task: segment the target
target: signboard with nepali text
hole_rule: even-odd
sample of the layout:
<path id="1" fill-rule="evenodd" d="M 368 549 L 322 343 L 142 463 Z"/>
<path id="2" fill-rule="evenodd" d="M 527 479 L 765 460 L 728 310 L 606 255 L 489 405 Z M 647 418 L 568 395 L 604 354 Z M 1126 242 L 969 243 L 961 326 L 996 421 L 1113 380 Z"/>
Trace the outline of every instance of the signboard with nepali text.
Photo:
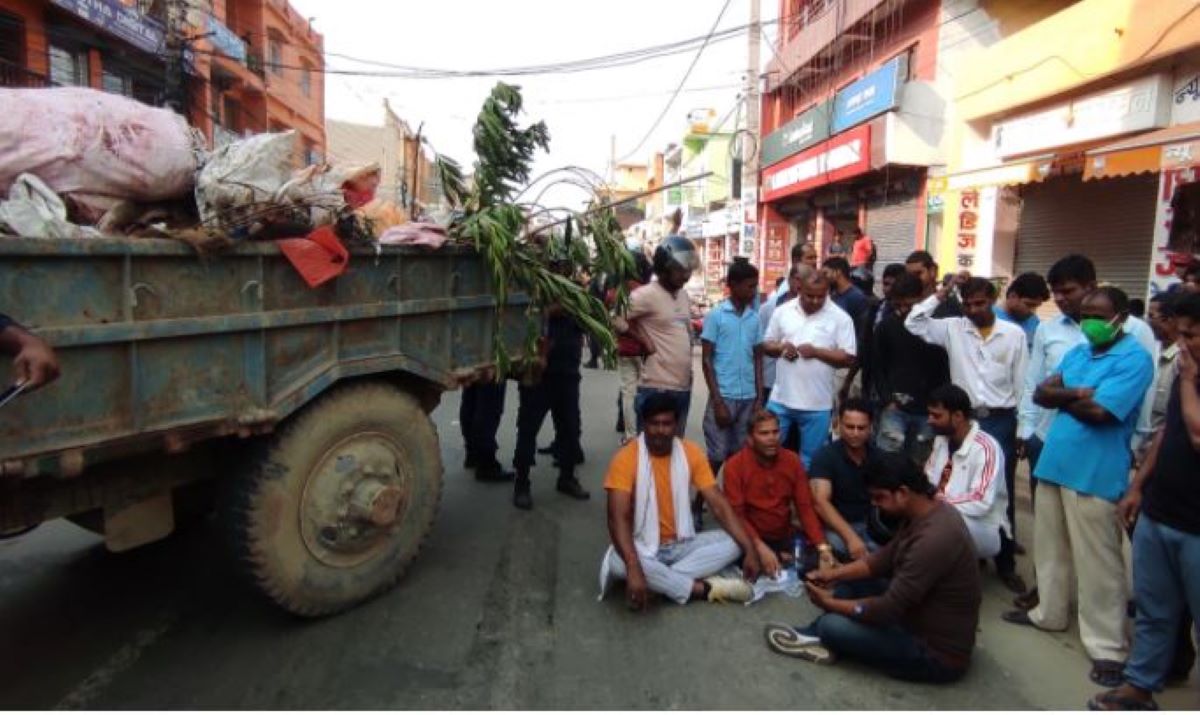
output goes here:
<path id="1" fill-rule="evenodd" d="M 768 167 L 813 145 L 829 137 L 832 108 L 831 101 L 825 101 L 800 114 L 764 138 L 761 153 L 761 165 Z"/>
<path id="2" fill-rule="evenodd" d="M 111 34 L 148 53 L 156 54 L 163 50 L 165 33 L 163 26 L 156 20 L 143 14 L 135 7 L 131 7 L 117 0 L 52 0 L 53 4 L 78 16 L 93 25 Z"/>
<path id="3" fill-rule="evenodd" d="M 864 173 L 870 169 L 870 125 L 864 125 L 822 143 L 765 170 L 762 176 L 761 189 L 765 203 L 787 196 L 800 193 Z"/>
<path id="4" fill-rule="evenodd" d="M 875 71 L 842 89 L 836 96 L 831 130 L 836 134 L 896 107 L 899 102 L 899 89 L 902 81 L 907 72 L 907 55 L 901 55 L 888 62 Z"/>

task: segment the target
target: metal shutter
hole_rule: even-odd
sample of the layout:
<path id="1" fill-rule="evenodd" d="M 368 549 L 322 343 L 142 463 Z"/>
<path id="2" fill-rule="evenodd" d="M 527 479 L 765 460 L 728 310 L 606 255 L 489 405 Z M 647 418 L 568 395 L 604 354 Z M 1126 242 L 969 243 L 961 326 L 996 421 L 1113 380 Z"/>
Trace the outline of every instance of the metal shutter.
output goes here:
<path id="1" fill-rule="evenodd" d="M 869 200 L 867 206 L 866 229 L 867 235 L 874 241 L 877 253 L 876 270 L 877 277 L 882 275 L 883 268 L 890 263 L 902 263 L 913 250 L 916 242 L 916 224 L 918 217 L 917 197 L 910 194 L 893 193 L 886 196 Z"/>
<path id="2" fill-rule="evenodd" d="M 1056 260 L 1070 253 L 1079 253 L 1090 257 L 1096 266 L 1098 279 L 1116 284 L 1132 297 L 1143 297 L 1147 291 L 1153 244 L 1153 228 L 1159 179 L 1157 173 L 1084 182 L 1079 177 L 1057 177 L 1026 187 L 1022 193 L 1022 205 L 1017 235 L 1016 273 L 1031 271 L 1044 275 Z"/>

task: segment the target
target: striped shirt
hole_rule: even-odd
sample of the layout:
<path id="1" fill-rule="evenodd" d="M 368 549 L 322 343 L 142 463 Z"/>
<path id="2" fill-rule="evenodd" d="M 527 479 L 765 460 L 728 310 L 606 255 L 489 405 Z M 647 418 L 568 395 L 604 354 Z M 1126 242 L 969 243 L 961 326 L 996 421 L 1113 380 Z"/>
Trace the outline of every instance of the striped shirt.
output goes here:
<path id="1" fill-rule="evenodd" d="M 973 421 L 969 432 L 959 448 L 952 452 L 949 437 L 937 436 L 925 470 L 931 483 L 938 487 L 942 498 L 949 504 L 955 507 L 963 518 L 1003 528 L 1006 534 L 1011 534 L 1007 511 L 1009 497 L 1004 478 L 1004 455 L 997 441 L 979 428 L 978 423 Z"/>

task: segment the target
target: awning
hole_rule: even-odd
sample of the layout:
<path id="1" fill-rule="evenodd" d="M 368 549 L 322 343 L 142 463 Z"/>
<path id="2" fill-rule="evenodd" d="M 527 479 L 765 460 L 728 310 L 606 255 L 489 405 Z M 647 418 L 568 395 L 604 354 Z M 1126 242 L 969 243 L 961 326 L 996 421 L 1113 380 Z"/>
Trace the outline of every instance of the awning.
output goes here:
<path id="1" fill-rule="evenodd" d="M 972 188 L 1019 185 L 1043 180 L 1047 174 L 1047 168 L 1054 159 L 1054 155 L 1046 155 L 995 166 L 951 174 L 945 177 L 945 186 L 947 191 L 959 191 Z"/>
<path id="2" fill-rule="evenodd" d="M 1148 172 L 1155 173 L 1165 168 L 1172 168 L 1191 165 L 1200 162 L 1200 121 L 1145 133 L 1087 151 L 1084 172 L 1084 180 L 1116 177 Z"/>

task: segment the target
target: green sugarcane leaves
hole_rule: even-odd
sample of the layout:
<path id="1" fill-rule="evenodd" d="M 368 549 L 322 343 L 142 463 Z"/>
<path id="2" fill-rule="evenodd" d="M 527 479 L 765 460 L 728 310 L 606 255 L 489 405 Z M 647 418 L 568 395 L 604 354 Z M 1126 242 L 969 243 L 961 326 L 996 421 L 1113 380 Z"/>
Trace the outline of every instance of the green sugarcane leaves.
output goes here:
<path id="1" fill-rule="evenodd" d="M 616 308 L 623 311 L 629 302 L 625 286 L 635 269 L 632 255 L 624 248 L 622 231 L 611 208 L 595 206 L 567 218 L 552 241 L 528 238 L 529 222 L 524 208 L 512 202 L 515 193 L 529 181 L 536 151 L 549 149 L 549 131 L 542 121 L 521 129 L 517 121 L 524 103 L 518 87 L 498 82 L 484 103 L 472 133 L 477 156 L 472 181 L 468 183 L 458 163 L 439 155 L 436 164 L 448 201 L 459 211 L 449 228 L 451 236 L 474 246 L 486 263 L 497 300 L 493 346 L 495 366 L 502 377 L 514 369 L 500 326 L 510 290 L 525 292 L 532 300 L 526 315 L 525 356 L 536 356 L 544 308 L 557 305 L 600 343 L 607 366 L 615 364 L 615 341 L 605 304 L 587 292 L 579 283 L 550 269 L 550 242 L 559 240 L 575 274 L 603 275 L 617 290 Z"/>

